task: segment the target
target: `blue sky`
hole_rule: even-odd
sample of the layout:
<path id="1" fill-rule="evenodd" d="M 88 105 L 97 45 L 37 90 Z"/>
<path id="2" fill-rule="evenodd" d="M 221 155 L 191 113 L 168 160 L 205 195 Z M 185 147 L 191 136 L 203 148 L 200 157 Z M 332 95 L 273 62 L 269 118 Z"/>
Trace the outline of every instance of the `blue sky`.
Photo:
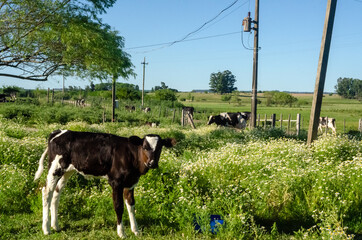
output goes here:
<path id="1" fill-rule="evenodd" d="M 189 36 L 185 41 L 173 44 L 158 45 L 180 40 L 216 16 L 236 0 L 230 0 L 120 0 L 102 16 L 103 21 L 119 32 L 125 39 L 125 51 L 131 55 L 137 77 L 126 80 L 122 79 L 117 80 L 142 86 L 142 61 L 146 56 L 146 76 L 145 89 L 150 89 L 164 81 L 167 86 L 183 91 L 190 91 L 196 89 L 209 89 L 210 74 L 215 72 L 229 70 L 236 76 L 235 86 L 242 91 L 250 91 L 252 83 L 253 51 L 245 49 L 242 44 L 242 37 L 245 46 L 253 46 L 253 34 L 240 32 L 243 18 L 247 16 L 248 10 L 254 18 L 255 0 L 240 0 L 213 21 L 207 24 L 198 32 Z M 258 89 L 264 91 L 268 90 L 313 92 L 314 88 L 326 10 L 327 0 L 278 0 L 268 1 L 260 0 L 259 66 Z M 338 0 L 324 92 L 333 92 L 338 78 L 343 77 L 362 78 L 362 0 Z M 0 85 L 17 85 L 26 88 L 62 88 L 62 78 L 53 77 L 46 83 L 19 80 L 2 79 Z M 66 86 L 82 86 L 89 85 L 89 80 L 66 79 Z M 155 45 L 151 47 L 142 46 Z"/>

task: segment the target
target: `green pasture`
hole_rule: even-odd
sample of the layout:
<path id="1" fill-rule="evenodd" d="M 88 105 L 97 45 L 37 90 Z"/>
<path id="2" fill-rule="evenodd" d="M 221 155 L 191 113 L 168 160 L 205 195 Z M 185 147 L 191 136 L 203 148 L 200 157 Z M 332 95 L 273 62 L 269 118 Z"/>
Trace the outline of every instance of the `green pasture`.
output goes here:
<path id="1" fill-rule="evenodd" d="M 327 116 L 336 119 L 336 124 L 337 132 L 341 133 L 358 130 L 358 125 L 359 121 L 362 117 L 362 102 L 354 99 L 344 99 L 335 94 L 331 95 L 326 94 L 323 98 L 321 112 L 321 116 Z M 185 105 L 195 107 L 196 111 L 204 112 L 216 114 L 223 112 L 251 111 L 251 97 L 250 93 L 239 93 L 240 102 L 236 103 L 232 98 L 230 102 L 223 102 L 221 99 L 221 95 L 212 93 L 178 93 L 179 97 L 177 98 L 184 98 L 187 100 L 181 103 Z M 307 130 L 309 125 L 310 112 L 312 104 L 313 94 L 293 94 L 299 101 L 291 106 L 266 106 L 266 100 L 262 93 L 258 93 L 258 98 L 261 102 L 257 107 L 257 113 L 262 121 L 265 117 L 266 113 L 268 120 L 272 114 L 275 114 L 278 121 L 281 115 L 284 120 L 288 119 L 290 114 L 292 119 L 296 120 L 297 114 L 301 114 L 303 120 L 301 128 Z M 187 99 L 190 95 L 194 97 L 193 101 Z M 283 126 L 286 127 L 287 123 L 283 121 Z M 280 121 L 275 124 L 280 127 Z"/>
<path id="2" fill-rule="evenodd" d="M 34 121 L 31 115 L 28 119 L 6 118 L 0 113 L 0 239 L 118 239 L 116 232 L 116 216 L 113 209 L 110 188 L 106 180 L 98 179 L 88 180 L 78 174 L 71 177 L 60 199 L 59 220 L 61 231 L 44 236 L 41 229 L 42 215 L 41 191 L 46 179 L 46 169 L 39 181 L 33 181 L 40 157 L 45 148 L 48 134 L 55 129 L 67 129 L 79 131 L 105 132 L 127 137 L 133 135 L 142 136 L 149 133 L 155 133 L 165 137 L 175 137 L 178 142 L 174 148 L 163 149 L 159 168 L 151 171 L 141 178 L 135 191 L 136 207 L 136 216 L 142 235 L 137 238 L 130 231 L 127 210 L 124 214 L 124 222 L 129 239 L 352 239 L 360 239 L 362 232 L 362 174 L 362 142 L 360 137 L 345 135 L 322 135 L 309 147 L 302 138 L 288 135 L 281 129 L 257 129 L 240 131 L 201 124 L 195 129 L 171 122 L 169 118 L 161 121 L 159 127 L 136 126 L 133 121 L 140 123 L 143 119 L 141 113 L 117 113 L 124 119 L 128 115 L 128 122 L 89 123 L 85 121 L 73 120 L 65 123 Z M 220 215 L 225 222 L 215 234 L 211 232 L 210 219 L 211 214 Z M 53 116 L 64 120 L 63 110 L 75 116 L 84 109 L 65 107 L 56 106 L 62 114 Z M 97 117 L 96 110 L 84 113 L 90 121 Z M 201 232 L 194 231 L 195 222 L 201 226 Z M 41 109 L 48 113 L 54 111 L 49 107 Z M 29 109 L 21 109 L 25 113 L 30 113 Z"/>

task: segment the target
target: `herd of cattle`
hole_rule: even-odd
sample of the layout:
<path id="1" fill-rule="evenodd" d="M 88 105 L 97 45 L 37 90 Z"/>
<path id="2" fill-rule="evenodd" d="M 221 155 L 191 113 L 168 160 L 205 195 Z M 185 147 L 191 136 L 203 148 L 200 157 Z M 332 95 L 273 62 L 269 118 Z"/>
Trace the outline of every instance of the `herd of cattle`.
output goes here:
<path id="1" fill-rule="evenodd" d="M 251 119 L 251 112 L 224 112 L 217 115 L 210 115 L 207 124 L 209 125 L 214 123 L 218 126 L 231 127 L 239 129 L 245 129 L 247 125 L 247 121 Z M 323 132 L 323 128 L 330 129 L 335 135 L 336 131 L 335 118 L 321 117 L 319 119 L 318 131 Z M 192 116 L 194 115 L 194 107 L 186 107 L 188 106 L 182 108 L 182 110 L 188 113 Z M 131 111 L 135 111 L 135 106 L 126 105 L 124 110 Z M 151 108 L 147 107 L 143 107 L 141 110 L 146 113 L 151 111 Z"/>

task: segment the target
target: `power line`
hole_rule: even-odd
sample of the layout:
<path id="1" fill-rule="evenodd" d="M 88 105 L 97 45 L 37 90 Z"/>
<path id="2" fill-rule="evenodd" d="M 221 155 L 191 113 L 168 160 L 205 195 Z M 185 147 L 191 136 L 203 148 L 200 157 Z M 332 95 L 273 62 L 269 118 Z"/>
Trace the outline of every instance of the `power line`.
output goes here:
<path id="1" fill-rule="evenodd" d="M 178 43 L 186 41 L 191 41 L 209 38 L 222 36 L 239 33 L 239 32 L 228 33 L 226 34 L 222 34 L 211 36 L 200 38 L 188 40 L 186 40 L 188 37 L 201 31 L 206 26 L 212 22 L 217 18 L 223 13 L 235 5 L 239 0 L 236 0 L 233 2 L 228 6 L 219 12 L 217 15 L 201 25 L 200 27 L 193 31 L 189 33 L 179 40 L 174 41 L 170 42 L 155 44 L 142 46 L 136 47 L 127 48 L 124 50 L 130 50 L 134 49 L 152 47 L 161 46 L 161 47 L 141 52 L 139 53 L 145 53 L 154 51 L 169 47 L 177 43 Z M 251 0 L 247 0 L 240 6 L 237 9 L 249 2 Z M 231 14 L 230 12 L 229 14 L 222 18 L 222 19 Z"/>
<path id="2" fill-rule="evenodd" d="M 238 34 L 242 31 L 236 31 L 238 32 L 233 32 L 220 34 L 207 36 L 203 37 L 195 38 L 184 40 L 182 41 L 184 42 L 200 40 L 211 38 L 221 37 L 224 36 L 236 34 Z M 125 50 L 130 50 L 144 48 L 159 46 L 165 45 L 173 43 L 174 42 L 164 42 L 166 43 L 161 43 L 148 45 L 140 46 L 135 47 L 125 48 Z"/>
<path id="3" fill-rule="evenodd" d="M 218 17 L 224 12 L 229 9 L 239 1 L 240 0 L 236 0 L 227 7 L 220 11 L 217 15 L 200 26 L 200 27 L 193 31 L 187 34 L 186 36 L 179 40 L 177 40 L 171 43 L 169 46 L 171 46 L 176 43 L 181 42 L 183 41 L 191 35 L 197 33 L 199 31 L 208 24 L 213 21 Z"/>

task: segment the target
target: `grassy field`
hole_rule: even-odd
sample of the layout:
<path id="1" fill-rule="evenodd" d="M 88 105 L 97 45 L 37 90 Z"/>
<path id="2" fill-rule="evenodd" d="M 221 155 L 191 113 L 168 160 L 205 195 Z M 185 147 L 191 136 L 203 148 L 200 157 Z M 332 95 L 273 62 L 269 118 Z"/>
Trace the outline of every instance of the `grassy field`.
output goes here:
<path id="1" fill-rule="evenodd" d="M 46 177 L 44 172 L 39 182 L 33 181 L 40 157 L 45 148 L 48 134 L 56 129 L 68 129 L 78 131 L 105 132 L 127 137 L 133 135 L 142 136 L 149 133 L 155 133 L 165 137 L 175 137 L 179 143 L 173 148 L 163 150 L 159 168 L 142 177 L 135 191 L 136 205 L 136 217 L 142 232 L 141 239 L 362 239 L 362 144 L 361 135 L 341 134 L 340 126 L 338 135 L 322 135 L 310 146 L 305 143 L 305 135 L 297 137 L 286 133 L 284 128 L 246 130 L 242 131 L 205 125 L 208 114 L 229 111 L 248 111 L 249 96 L 242 97 L 241 104 L 220 102 L 220 95 L 200 93 L 195 95 L 193 102 L 182 102 L 186 105 L 195 107 L 196 129 L 180 126 L 179 110 L 175 110 L 176 121 L 172 121 L 174 109 L 161 104 L 152 106 L 151 114 L 147 114 L 140 111 L 128 112 L 121 108 L 117 109 L 117 122 L 102 122 L 104 108 L 101 103 L 84 109 L 66 105 L 22 104 L 7 103 L 0 106 L 0 239 L 117 239 L 116 220 L 111 197 L 111 189 L 106 181 L 98 179 L 87 180 L 80 175 L 73 176 L 67 184 L 60 201 L 59 218 L 61 231 L 45 237 L 41 231 L 42 211 L 41 187 L 45 184 Z M 351 123 L 350 129 L 357 129 L 351 124 L 361 117 L 361 106 L 357 101 L 340 99 L 336 96 L 325 96 L 322 112 L 334 117 L 338 114 L 336 108 L 345 110 L 345 120 Z M 294 114 L 298 113 L 309 115 L 309 103 L 296 107 L 266 107 L 261 96 L 262 102 L 258 108 L 261 114 Z M 211 214 L 219 214 L 226 224 L 219 226 L 217 234 L 211 232 L 210 219 Z M 130 230 L 126 211 L 124 215 L 127 236 L 131 239 L 137 239 Z M 144 122 L 159 122 L 159 127 L 144 126 Z M 305 103 L 311 100 L 311 96 L 298 96 Z M 195 231 L 195 222 L 202 227 L 201 233 Z"/>
<path id="2" fill-rule="evenodd" d="M 324 95 L 321 112 L 321 116 L 328 116 L 336 119 L 336 124 L 337 132 L 341 133 L 350 131 L 351 130 L 358 130 L 358 123 L 362 116 L 362 104 L 359 100 L 344 99 L 334 93 L 333 95 Z M 197 111 L 204 111 L 215 114 L 228 111 L 232 112 L 241 111 L 250 111 L 251 95 L 248 93 L 240 93 L 239 97 L 241 101 L 237 103 L 231 99 L 231 103 L 221 101 L 221 95 L 210 93 L 179 93 L 179 99 L 183 98 L 187 99 L 190 95 L 194 97 L 194 101 L 188 101 L 182 102 L 186 105 L 195 107 Z M 282 113 L 283 119 L 287 119 L 290 113 L 291 118 L 295 120 L 298 113 L 302 115 L 303 121 L 302 127 L 308 130 L 311 106 L 312 104 L 313 94 L 291 94 L 298 99 L 298 102 L 291 107 L 287 106 L 266 106 L 266 100 L 262 93 L 258 93 L 258 98 L 262 102 L 257 106 L 257 111 L 261 119 L 265 119 L 265 113 L 270 118 L 271 114 L 276 114 L 277 120 L 279 120 Z"/>

